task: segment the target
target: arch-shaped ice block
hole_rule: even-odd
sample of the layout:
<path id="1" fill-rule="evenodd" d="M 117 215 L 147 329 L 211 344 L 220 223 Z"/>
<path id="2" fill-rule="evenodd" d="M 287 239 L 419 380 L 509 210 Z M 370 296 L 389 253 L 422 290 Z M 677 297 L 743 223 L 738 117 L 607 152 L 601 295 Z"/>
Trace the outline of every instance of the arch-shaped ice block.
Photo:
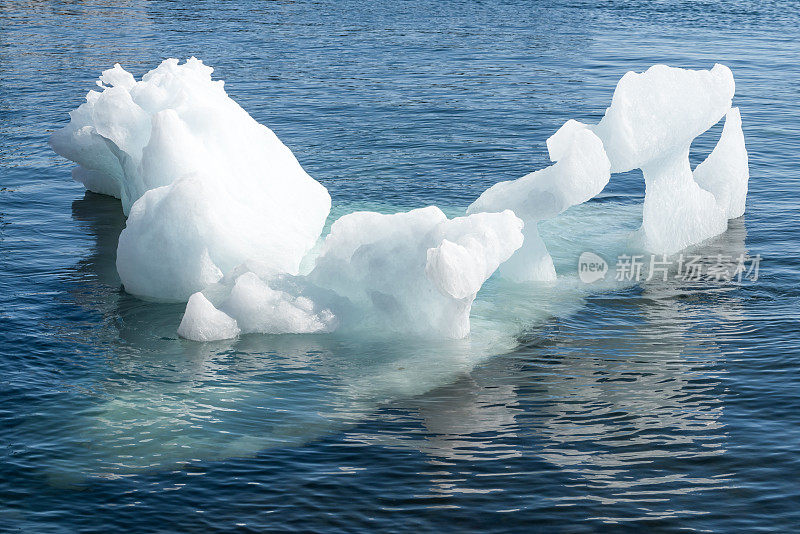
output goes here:
<path id="1" fill-rule="evenodd" d="M 616 87 L 611 104 L 600 123 L 591 128 L 602 141 L 611 163 L 611 172 L 623 172 L 638 168 L 643 172 L 646 188 L 643 210 L 643 222 L 636 238 L 645 249 L 658 253 L 672 253 L 723 232 L 727 227 L 726 209 L 720 206 L 713 194 L 699 186 L 692 173 L 688 157 L 692 140 L 718 122 L 730 108 L 735 86 L 731 70 L 717 63 L 711 70 L 692 70 L 656 65 L 641 73 L 627 72 Z"/>

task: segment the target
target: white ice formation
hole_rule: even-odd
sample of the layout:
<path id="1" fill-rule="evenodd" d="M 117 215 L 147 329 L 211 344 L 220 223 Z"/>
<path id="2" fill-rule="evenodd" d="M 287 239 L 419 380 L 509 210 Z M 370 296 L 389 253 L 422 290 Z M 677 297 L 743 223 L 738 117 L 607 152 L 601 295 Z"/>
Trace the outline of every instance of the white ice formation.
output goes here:
<path id="1" fill-rule="evenodd" d="M 461 338 L 469 332 L 469 311 L 479 289 L 492 273 L 522 245 L 522 222 L 508 210 L 498 213 L 483 213 L 449 219 L 435 206 L 389 215 L 367 212 L 357 212 L 345 216 L 336 221 L 325 241 L 322 252 L 309 276 L 314 283 L 346 297 L 369 319 L 375 319 L 379 327 L 395 329 L 392 325 L 401 325 L 402 330 L 422 334 L 436 334 L 451 338 Z"/>
<path id="2" fill-rule="evenodd" d="M 304 171 L 290 150 L 267 128 L 257 123 L 225 93 L 222 81 L 211 81 L 212 69 L 193 58 L 182 64 L 170 58 L 138 80 L 118 65 L 102 73 L 99 91 L 89 91 L 85 103 L 71 113 L 71 123 L 51 136 L 53 150 L 79 164 L 72 176 L 90 190 L 120 198 L 128 219 L 117 248 L 117 269 L 128 293 L 159 300 L 189 301 L 178 333 L 185 338 L 204 341 L 235 337 L 242 333 L 314 333 L 351 330 L 412 334 L 426 337 L 461 338 L 470 332 L 469 313 L 478 291 L 496 270 L 515 282 L 556 280 L 554 263 L 539 233 L 539 223 L 599 195 L 613 173 L 642 169 L 646 185 L 641 228 L 636 235 L 641 247 L 656 253 L 672 253 L 725 231 L 728 219 L 743 215 L 749 175 L 739 110 L 731 107 L 735 84 L 729 68 L 718 64 L 709 70 L 688 70 L 655 65 L 643 73 L 628 72 L 618 83 L 610 106 L 597 126 L 570 120 L 546 141 L 552 166 L 488 188 L 467 210 L 467 216 L 449 219 L 436 206 L 388 215 L 371 212 L 355 212 L 335 220 L 315 259 L 308 252 L 317 244 L 331 205 L 327 190 Z M 692 172 L 688 157 L 691 141 L 725 116 L 721 138 L 710 156 Z"/>
<path id="3" fill-rule="evenodd" d="M 556 164 L 515 180 L 496 184 L 483 193 L 468 209 L 468 213 L 512 209 L 525 223 L 525 243 L 510 260 L 500 267 L 500 274 L 516 282 L 555 280 L 556 274 L 552 260 L 538 232 L 537 222 L 556 216 L 571 206 L 585 202 L 600 193 L 610 179 L 610 173 L 642 169 L 646 185 L 642 225 L 636 236 L 639 246 L 652 252 L 670 254 L 724 232 L 727 228 L 727 220 L 743 215 L 749 175 L 739 110 L 731 107 L 734 87 L 732 72 L 718 63 L 712 70 L 691 70 L 655 65 L 643 73 L 629 72 L 618 82 L 611 105 L 598 125 L 589 126 L 571 119 L 546 141 L 550 157 Z M 689 148 L 694 139 L 727 115 L 720 141 L 710 156 L 692 173 L 689 162 Z"/>
<path id="4" fill-rule="evenodd" d="M 232 338 L 242 333 L 282 334 L 319 333 L 335 331 L 339 324 L 339 318 L 329 309 L 317 303 L 336 303 L 335 297 L 309 284 L 301 277 L 296 280 L 292 276 L 276 274 L 262 263 L 250 261 L 238 267 L 222 281 L 207 288 L 208 297 L 199 291 L 191 296 L 178 330 L 180 336 L 191 340 L 206 341 Z M 310 291 L 314 298 L 305 294 Z M 219 309 L 211 301 L 215 301 Z"/>
<path id="5" fill-rule="evenodd" d="M 574 205 L 585 202 L 599 194 L 610 179 L 610 164 L 600 139 L 582 123 L 570 119 L 547 142 L 551 160 L 557 162 L 544 169 L 533 172 L 519 179 L 498 183 L 488 189 L 468 207 L 467 213 L 492 212 L 510 209 L 524 221 L 524 245 L 499 269 L 502 275 L 516 282 L 556 280 L 556 274 L 552 259 L 539 234 L 537 225 L 539 221 L 554 217 Z"/>
<path id="6" fill-rule="evenodd" d="M 117 267 L 126 291 L 139 296 L 162 300 L 185 301 L 191 294 L 222 278 L 223 274 L 248 259 L 261 259 L 280 272 L 296 273 L 304 255 L 316 243 L 330 209 L 330 197 L 326 189 L 307 174 L 290 151 L 271 130 L 255 121 L 225 93 L 222 81 L 211 81 L 212 69 L 193 57 L 182 65 L 170 58 L 137 81 L 119 65 L 104 72 L 98 83 L 103 90 L 89 92 L 85 103 L 71 113 L 71 123 L 51 136 L 51 146 L 58 153 L 80 164 L 72 175 L 92 191 L 119 197 L 129 220 L 119 242 Z"/>
<path id="7" fill-rule="evenodd" d="M 342 217 L 334 223 L 313 269 L 308 276 L 290 277 L 279 275 L 252 264 L 243 266 L 231 277 L 236 279 L 223 288 L 215 287 L 208 292 L 220 305 L 188 306 L 178 333 L 186 338 L 204 340 L 219 325 L 216 338 L 232 337 L 238 333 L 230 324 L 246 333 L 305 333 L 330 332 L 334 329 L 409 333 L 421 336 L 461 338 L 469 333 L 469 311 L 478 291 L 501 263 L 507 260 L 522 243 L 522 223 L 512 212 L 484 213 L 449 219 L 435 206 L 390 215 L 368 212 L 356 212 Z M 234 323 L 218 319 L 221 312 Z M 193 299 L 206 299 L 201 295 L 193 295 Z"/>
<path id="8" fill-rule="evenodd" d="M 178 329 L 178 335 L 197 341 L 208 341 L 233 338 L 239 335 L 241 331 L 236 321 L 226 314 L 216 309 L 202 293 L 198 292 L 189 297 L 183 319 Z"/>
<path id="9" fill-rule="evenodd" d="M 627 72 L 617 84 L 611 103 L 600 123 L 591 129 L 602 139 L 613 172 L 623 172 L 638 168 L 642 170 L 646 186 L 642 225 L 638 236 L 641 246 L 650 252 L 670 254 L 724 232 L 727 227 L 727 200 L 715 197 L 726 188 L 718 187 L 710 191 L 702 188 L 694 179 L 688 157 L 692 141 L 719 121 L 731 107 L 734 85 L 732 73 L 727 67 L 717 64 L 710 70 L 692 70 L 655 65 L 643 73 Z M 731 154 L 720 154 L 706 166 L 721 169 L 725 164 L 719 160 Z M 721 174 L 713 171 L 705 174 Z M 723 145 L 733 145 L 727 141 Z"/>

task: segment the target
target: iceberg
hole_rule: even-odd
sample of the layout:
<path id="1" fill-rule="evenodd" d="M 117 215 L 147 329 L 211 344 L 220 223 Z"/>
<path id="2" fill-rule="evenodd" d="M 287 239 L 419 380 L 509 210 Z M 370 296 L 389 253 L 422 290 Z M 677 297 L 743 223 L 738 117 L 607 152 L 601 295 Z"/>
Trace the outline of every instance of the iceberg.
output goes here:
<path id="1" fill-rule="evenodd" d="M 726 66 L 717 64 L 710 70 L 692 70 L 655 65 L 643 73 L 627 72 L 618 83 L 610 105 L 601 121 L 591 128 L 602 141 L 610 161 L 612 172 L 624 172 L 638 168 L 642 170 L 646 186 L 642 225 L 637 236 L 638 244 L 650 252 L 671 254 L 725 231 L 727 227 L 727 208 L 719 204 L 716 195 L 698 185 L 692 173 L 688 157 L 691 141 L 715 124 L 730 110 L 734 89 L 733 75 Z M 732 179 L 719 174 L 721 181 Z"/>
<path id="2" fill-rule="evenodd" d="M 547 142 L 550 157 L 554 164 L 515 180 L 498 183 L 488 189 L 467 208 L 467 213 L 494 212 L 510 209 L 524 221 L 524 245 L 499 269 L 502 276 L 516 282 L 539 281 L 551 281 L 556 279 L 556 273 L 551 256 L 539 235 L 538 226 L 539 221 L 555 217 L 570 207 L 585 202 L 599 194 L 609 181 L 611 165 L 604 149 L 602 141 L 586 125 L 570 119 Z"/>
<path id="3" fill-rule="evenodd" d="M 72 176 L 90 190 L 120 198 L 128 220 L 119 242 L 117 265 L 125 290 L 137 296 L 159 300 L 184 301 L 247 259 L 260 259 L 281 272 L 297 273 L 303 257 L 317 242 L 332 204 L 327 190 L 304 171 L 295 157 L 271 130 L 255 121 L 225 93 L 222 81 L 211 80 L 212 69 L 193 57 L 182 64 L 170 58 L 137 81 L 118 64 L 103 73 L 98 81 L 101 91 L 90 91 L 84 104 L 70 114 L 70 124 L 53 134 L 49 142 L 56 152 L 78 164 Z"/>
<path id="4" fill-rule="evenodd" d="M 196 300 L 204 305 L 188 306 L 179 330 L 181 337 L 198 340 L 219 339 L 236 336 L 238 328 L 244 333 L 314 333 L 349 330 L 403 333 L 425 337 L 462 338 L 470 332 L 469 313 L 477 292 L 494 271 L 523 244 L 522 221 L 509 210 L 498 213 L 482 213 L 450 219 L 437 207 L 428 207 L 390 215 L 371 212 L 357 212 L 346 215 L 334 222 L 312 271 L 306 276 L 288 276 L 271 272 L 262 265 L 250 263 L 241 267 L 234 280 L 212 288 L 207 292 L 220 303 L 218 307 L 205 305 L 203 294 L 192 295 L 190 302 Z M 220 312 L 234 322 L 220 320 Z"/>
<path id="5" fill-rule="evenodd" d="M 343 332 L 388 333 L 460 340 L 470 334 L 470 312 L 479 290 L 495 271 L 514 282 L 555 281 L 556 267 L 539 230 L 565 211 L 598 196 L 614 173 L 642 169 L 646 186 L 638 244 L 652 252 L 669 254 L 725 231 L 728 220 L 744 213 L 749 173 L 739 110 L 731 107 L 735 83 L 728 67 L 697 71 L 655 65 L 643 73 L 628 72 L 619 82 L 601 121 L 594 126 L 570 119 L 546 141 L 551 165 L 515 180 L 501 182 L 484 191 L 467 209 L 465 215 L 450 219 L 436 206 L 391 214 L 359 211 L 339 217 L 324 240 L 319 240 L 332 203 L 328 191 L 305 172 L 295 157 L 271 130 L 252 119 L 224 90 L 223 81 L 212 81 L 212 69 L 193 57 L 181 65 L 175 58 L 166 60 L 138 81 L 118 64 L 103 73 L 83 105 L 70 113 L 70 123 L 50 137 L 53 150 L 77 163 L 72 176 L 89 190 L 119 198 L 128 221 L 118 241 L 116 267 L 126 291 L 143 298 L 188 303 L 177 333 L 184 338 L 202 341 L 226 339 L 249 333 L 292 334 Z M 721 137 L 711 155 L 692 172 L 688 157 L 691 141 L 726 116 Z M 557 233 L 546 233 L 554 243 L 565 229 L 564 215 Z"/>

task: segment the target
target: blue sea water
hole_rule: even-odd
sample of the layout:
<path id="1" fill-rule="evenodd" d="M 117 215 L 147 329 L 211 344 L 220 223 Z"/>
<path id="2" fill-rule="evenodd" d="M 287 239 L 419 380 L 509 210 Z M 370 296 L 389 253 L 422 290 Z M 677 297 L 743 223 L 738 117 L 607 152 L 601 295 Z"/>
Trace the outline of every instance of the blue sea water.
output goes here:
<path id="1" fill-rule="evenodd" d="M 800 154 L 800 4 L 794 1 L 577 1 L 309 2 L 21 1 L 0 2 L 0 531 L 425 531 L 458 530 L 575 532 L 612 530 L 791 531 L 800 525 L 800 245 Z M 138 77 L 166 58 L 193 55 L 212 65 L 231 96 L 293 149 L 304 168 L 330 190 L 338 214 L 363 206 L 390 211 L 434 204 L 455 215 L 490 185 L 548 165 L 544 140 L 566 120 L 599 121 L 620 76 L 656 63 L 703 69 L 721 61 L 734 71 L 752 173 L 746 214 L 701 252 L 761 255 L 760 278 L 740 284 L 637 284 L 601 292 L 532 287 L 504 302 L 502 290 L 491 284 L 476 304 L 473 327 L 488 333 L 497 317 L 519 328 L 514 340 L 486 335 L 464 345 L 405 339 L 356 340 L 331 336 L 245 336 L 233 342 L 198 344 L 176 338 L 182 307 L 143 302 L 123 292 L 114 265 L 117 236 L 125 225 L 119 201 L 86 192 L 69 178 L 71 165 L 51 152 L 45 141 L 80 103 L 100 71 L 118 62 Z M 614 176 L 602 196 L 544 225 L 559 272 L 574 271 L 578 251 L 602 249 L 609 235 L 622 235 L 637 226 L 643 189 L 640 172 Z M 694 142 L 692 162 L 700 162 L 719 137 L 719 125 Z"/>

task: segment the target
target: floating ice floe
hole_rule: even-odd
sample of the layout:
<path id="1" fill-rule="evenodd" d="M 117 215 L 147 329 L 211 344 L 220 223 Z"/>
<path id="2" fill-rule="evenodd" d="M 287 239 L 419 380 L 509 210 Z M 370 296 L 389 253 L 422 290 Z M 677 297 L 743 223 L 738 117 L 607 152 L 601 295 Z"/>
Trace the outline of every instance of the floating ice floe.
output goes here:
<path id="1" fill-rule="evenodd" d="M 220 339 L 237 335 L 239 331 L 265 333 L 310 333 L 329 332 L 336 329 L 410 333 L 422 336 L 461 338 L 469 333 L 469 313 L 477 292 L 502 262 L 506 261 L 522 243 L 522 222 L 510 211 L 477 214 L 449 219 L 435 206 L 390 215 L 368 212 L 358 212 L 343 216 L 334 223 L 313 269 L 308 276 L 292 277 L 273 273 L 258 265 L 246 265 L 231 277 L 232 281 L 211 288 L 208 294 L 219 303 L 217 309 L 201 294 L 192 295 L 179 330 L 181 336 L 197 340 Z M 231 320 L 221 319 L 221 313 Z"/>
<path id="2" fill-rule="evenodd" d="M 257 122 L 224 92 L 223 81 L 211 81 L 212 69 L 193 57 L 182 65 L 170 58 L 137 81 L 119 65 L 103 73 L 98 83 L 102 91 L 90 91 L 85 103 L 71 113 L 71 123 L 51 136 L 53 150 L 79 164 L 72 175 L 88 189 L 120 198 L 128 220 L 119 242 L 117 267 L 126 291 L 139 296 L 161 300 L 185 301 L 190 295 L 221 279 L 224 274 L 248 259 L 261 259 L 280 272 L 297 273 L 301 260 L 318 239 L 330 209 L 330 197 L 326 189 L 307 174 L 290 151 L 271 130 Z"/>
<path id="3" fill-rule="evenodd" d="M 728 219 L 743 214 L 749 173 L 739 110 L 730 107 L 735 85 L 729 68 L 719 65 L 706 72 L 657 65 L 640 74 L 629 72 L 618 83 L 610 106 L 597 126 L 569 120 L 546 142 L 552 166 L 488 188 L 467 210 L 467 216 L 448 219 L 439 208 L 430 207 L 389 215 L 370 212 L 354 212 L 335 221 L 307 275 L 299 275 L 301 263 L 318 240 L 332 204 L 327 189 L 307 175 L 291 152 L 268 128 L 257 123 L 225 93 L 222 81 L 211 81 L 212 69 L 193 58 L 182 65 L 170 58 L 138 81 L 118 65 L 104 72 L 85 103 L 71 113 L 71 123 L 51 136 L 52 149 L 79 164 L 72 175 L 89 190 L 119 197 L 128 220 L 119 240 L 116 265 L 126 291 L 142 297 L 189 302 L 178 333 L 185 338 L 205 341 L 235 337 L 241 333 L 314 333 L 355 330 L 461 339 L 470 332 L 469 313 L 479 289 L 496 270 L 515 282 L 556 280 L 554 263 L 539 233 L 538 224 L 600 194 L 612 173 L 641 168 L 646 185 L 641 228 L 636 234 L 640 245 L 651 252 L 672 253 L 725 231 Z M 692 140 L 727 115 L 722 135 L 712 154 L 692 172 L 687 158 Z"/>

